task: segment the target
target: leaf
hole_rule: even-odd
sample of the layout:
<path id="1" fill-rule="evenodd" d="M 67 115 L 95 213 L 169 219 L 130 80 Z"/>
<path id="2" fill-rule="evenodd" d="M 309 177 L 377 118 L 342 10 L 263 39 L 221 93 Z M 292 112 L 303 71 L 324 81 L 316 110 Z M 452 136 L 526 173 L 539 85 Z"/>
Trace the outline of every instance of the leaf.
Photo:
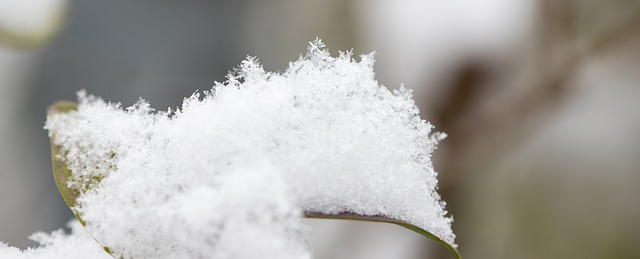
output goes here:
<path id="1" fill-rule="evenodd" d="M 404 221 L 383 216 L 368 216 L 362 215 L 346 212 L 335 214 L 326 214 L 314 212 L 305 212 L 304 215 L 306 218 L 323 219 L 329 219 L 352 220 L 373 222 L 377 222 L 388 223 L 398 225 L 406 228 L 416 232 L 435 241 L 441 245 L 449 251 L 453 255 L 458 259 L 461 259 L 461 256 L 457 249 L 435 235 L 421 228 Z"/>
<path id="2" fill-rule="evenodd" d="M 378 222 L 389 223 L 401 226 L 414 231 L 437 242 L 444 247 L 453 255 L 458 259 L 462 259 L 460 253 L 453 247 L 435 235 L 423 229 L 404 221 L 383 216 L 368 216 L 345 212 L 337 214 L 326 214 L 315 212 L 305 212 L 303 216 L 307 218 L 326 219 L 355 220 L 359 221 Z M 59 190 L 64 200 L 81 224 L 84 226 L 84 222 L 74 209 L 76 204 L 76 200 L 80 194 L 79 190 L 72 189 L 68 187 L 67 182 L 71 175 L 70 171 L 62 160 L 58 158 L 61 153 L 61 147 L 54 145 L 55 134 L 53 134 L 50 141 L 51 145 L 52 159 L 52 164 L 54 179 Z M 67 113 L 77 110 L 78 104 L 70 101 L 58 101 L 48 108 L 48 116 L 61 113 Z M 105 251 L 110 253 L 108 248 L 104 247 Z"/>
<path id="3" fill-rule="evenodd" d="M 62 149 L 54 144 L 55 135 L 51 135 L 50 140 L 52 160 L 52 164 L 54 180 L 66 204 L 73 212 L 76 217 L 84 227 L 84 222 L 77 214 L 73 207 L 75 206 L 76 200 L 80 193 L 78 190 L 69 188 L 67 182 L 71 174 L 64 161 L 59 158 Z M 58 101 L 48 108 L 47 115 L 50 116 L 61 113 L 66 113 L 77 110 L 77 103 L 69 101 Z"/>
<path id="4" fill-rule="evenodd" d="M 55 145 L 54 140 L 55 136 L 51 135 L 50 141 L 52 160 L 53 177 L 57 187 L 63 199 L 81 225 L 85 227 L 85 223 L 75 210 L 76 200 L 80 194 L 79 190 L 69 188 L 67 183 L 70 176 L 71 176 L 71 172 L 67 167 L 63 160 L 58 157 L 61 155 L 61 147 Z M 51 116 L 57 114 L 72 112 L 77 110 L 78 105 L 76 102 L 68 101 L 57 101 L 47 109 L 47 116 Z M 104 251 L 111 255 L 111 253 L 108 247 L 103 247 Z M 95 241 L 99 243 L 98 240 Z"/>

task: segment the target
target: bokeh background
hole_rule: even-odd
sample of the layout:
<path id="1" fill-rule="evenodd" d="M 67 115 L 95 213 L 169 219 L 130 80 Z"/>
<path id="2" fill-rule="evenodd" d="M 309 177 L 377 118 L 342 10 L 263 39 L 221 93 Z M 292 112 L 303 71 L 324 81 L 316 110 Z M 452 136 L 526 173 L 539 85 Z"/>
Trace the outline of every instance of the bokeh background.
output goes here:
<path id="1" fill-rule="evenodd" d="M 484 0 L 470 1 L 406 0 L 384 1 L 348 0 L 200 1 L 140 0 L 136 1 L 58 0 L 0 0 L 0 240 L 24 248 L 35 244 L 26 238 L 32 232 L 59 229 L 72 215 L 59 195 L 51 176 L 49 145 L 43 126 L 47 106 L 59 99 L 75 100 L 75 92 L 80 89 L 129 106 L 142 96 L 158 109 L 179 106 L 183 99 L 198 90 L 207 90 L 248 55 L 257 56 L 268 70 L 283 70 L 304 51 L 308 42 L 320 36 L 332 51 L 353 49 L 355 53 L 377 52 L 376 76 L 383 85 L 395 89 L 402 83 L 413 89 L 423 117 L 449 136 L 435 153 L 434 162 L 439 173 L 440 191 L 455 219 L 453 227 L 464 258 L 640 258 L 640 53 L 640 0 Z M 367 223 L 308 221 L 316 259 L 363 258 L 449 258 L 445 250 L 420 236 L 395 226 Z"/>

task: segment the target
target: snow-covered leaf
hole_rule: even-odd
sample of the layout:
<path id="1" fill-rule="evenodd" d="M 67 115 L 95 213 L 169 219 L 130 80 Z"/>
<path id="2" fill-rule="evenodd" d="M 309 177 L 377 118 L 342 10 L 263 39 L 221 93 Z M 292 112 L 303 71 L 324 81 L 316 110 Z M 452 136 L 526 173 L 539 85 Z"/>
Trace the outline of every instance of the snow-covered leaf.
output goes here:
<path id="1" fill-rule="evenodd" d="M 81 91 L 77 108 L 69 102 L 55 103 L 45 124 L 51 135 L 56 182 L 65 200 L 92 235 L 118 257 L 131 258 L 147 257 L 162 258 L 213 256 L 217 258 L 310 258 L 310 252 L 304 239 L 304 227 L 297 221 L 302 217 L 337 218 L 387 222 L 409 228 L 442 244 L 458 257 L 451 222 L 437 192 L 436 174 L 431 163 L 431 154 L 445 134 L 431 132 L 433 126 L 420 118 L 409 90 L 402 88 L 391 92 L 374 80 L 373 55 L 364 55 L 356 62 L 349 51 L 333 58 L 318 39 L 310 45 L 308 52 L 282 73 L 266 73 L 254 58 L 248 58 L 226 82 L 216 84 L 211 91 L 187 97 L 180 109 L 157 112 L 142 100 L 127 109 Z"/>

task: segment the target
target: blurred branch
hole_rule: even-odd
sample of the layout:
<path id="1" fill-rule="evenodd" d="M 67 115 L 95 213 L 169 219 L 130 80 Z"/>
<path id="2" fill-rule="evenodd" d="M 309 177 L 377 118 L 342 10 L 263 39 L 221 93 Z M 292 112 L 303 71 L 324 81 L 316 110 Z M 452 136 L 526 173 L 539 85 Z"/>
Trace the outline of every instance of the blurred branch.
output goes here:
<path id="1" fill-rule="evenodd" d="M 440 194 L 449 202 L 448 209 L 454 215 L 468 213 L 468 208 L 461 200 L 470 198 L 461 189 L 476 185 L 471 174 L 487 172 L 486 168 L 500 159 L 515 147 L 528 140 L 528 136 L 533 134 L 567 98 L 578 87 L 573 82 L 593 57 L 611 49 L 621 47 L 620 43 L 640 35 L 640 8 L 625 11 L 626 15 L 616 23 L 612 23 L 580 45 L 577 27 L 577 14 L 575 9 L 579 2 L 568 0 L 549 0 L 538 2 L 538 23 L 534 33 L 532 46 L 528 46 L 516 57 L 498 65 L 502 65 L 498 74 L 494 74 L 496 64 L 486 60 L 469 59 L 458 68 L 449 84 L 441 87 L 449 91 L 449 95 L 444 97 L 440 111 L 437 125 L 451 136 L 442 147 L 446 153 L 437 164 L 440 172 Z M 510 80 L 519 76 L 527 80 Z M 464 231 L 458 231 L 461 237 L 466 236 Z M 436 251 L 436 258 L 445 254 Z M 590 6 L 594 11 L 598 11 L 597 7 Z M 509 79 L 503 82 L 495 79 Z M 525 72 L 524 76 L 515 72 Z"/>
<path id="2" fill-rule="evenodd" d="M 611 47 L 617 43 L 623 41 L 627 38 L 633 36 L 637 36 L 640 26 L 640 6 L 632 10 L 631 14 L 627 16 L 620 22 L 601 33 L 592 38 L 588 43 L 585 49 L 585 54 L 589 55 L 588 54 L 601 51 Z"/>
<path id="3" fill-rule="evenodd" d="M 493 83 L 492 78 L 493 64 L 485 61 L 470 60 L 458 68 L 451 83 L 443 88 L 450 89 L 450 93 L 443 102 L 439 116 L 439 126 L 452 137 L 446 143 L 449 154 L 440 166 L 443 170 L 449 172 L 441 176 L 441 188 L 444 192 L 468 172 L 471 167 L 476 169 L 487 161 L 493 161 L 516 144 L 520 143 L 540 125 L 540 120 L 565 100 L 572 91 L 572 82 L 577 74 L 591 57 L 630 37 L 637 36 L 640 25 L 640 8 L 636 8 L 622 21 L 607 28 L 580 47 L 575 29 L 576 23 L 575 2 L 565 1 L 540 1 L 539 6 L 540 11 L 533 50 L 533 54 L 523 55 L 517 63 L 534 62 L 534 66 L 524 68 L 530 73 L 522 86 L 504 85 L 494 93 L 486 94 L 488 83 Z M 511 73 L 505 73 L 500 76 L 510 77 Z"/>

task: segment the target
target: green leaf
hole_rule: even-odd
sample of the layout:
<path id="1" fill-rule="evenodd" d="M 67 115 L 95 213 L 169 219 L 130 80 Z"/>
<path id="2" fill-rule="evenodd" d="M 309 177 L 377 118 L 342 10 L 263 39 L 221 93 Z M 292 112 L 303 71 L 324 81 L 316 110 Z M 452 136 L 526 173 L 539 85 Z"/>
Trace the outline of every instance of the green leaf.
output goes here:
<path id="1" fill-rule="evenodd" d="M 55 145 L 54 142 L 55 135 L 51 135 L 50 140 L 52 161 L 52 165 L 54 180 L 66 204 L 73 212 L 82 225 L 84 225 L 84 221 L 79 217 L 74 209 L 73 209 L 76 203 L 76 200 L 81 193 L 77 190 L 68 187 L 68 179 L 72 176 L 64 161 L 59 158 L 61 154 L 61 148 Z M 77 110 L 77 103 L 69 101 L 58 101 L 48 108 L 47 115 L 50 116 L 61 113 L 66 113 Z"/>
<path id="2" fill-rule="evenodd" d="M 427 231 L 409 223 L 401 220 L 380 216 L 368 216 L 345 212 L 337 214 L 326 214 L 314 212 L 305 212 L 304 215 L 306 218 L 327 219 L 335 219 L 390 223 L 401 226 L 414 231 L 437 242 L 451 252 L 457 259 L 461 259 L 460 253 L 453 247 L 435 235 Z M 68 187 L 67 182 L 71 175 L 70 171 L 62 160 L 58 159 L 62 149 L 54 144 L 55 132 L 51 137 L 50 144 L 51 142 L 52 163 L 54 179 L 59 190 L 65 202 L 69 207 L 80 222 L 84 227 L 84 222 L 73 208 L 76 204 L 76 200 L 80 194 L 79 191 Z M 66 101 L 58 101 L 48 108 L 48 117 L 55 114 L 72 112 L 77 110 L 78 104 L 74 102 Z M 108 248 L 104 247 L 105 251 L 110 253 Z"/>
<path id="3" fill-rule="evenodd" d="M 74 208 L 76 204 L 76 200 L 80 194 L 80 191 L 68 187 L 68 181 L 71 176 L 71 172 L 67 167 L 63 160 L 59 159 L 59 155 L 61 155 L 61 147 L 54 145 L 55 133 L 50 138 L 53 175 L 56 185 L 63 199 L 74 215 L 81 224 L 85 227 L 85 223 Z M 58 101 L 48 108 L 47 113 L 47 117 L 57 114 L 72 112 L 77 110 L 78 104 L 70 101 Z M 103 250 L 109 254 L 111 253 L 108 247 L 103 247 Z M 97 239 L 96 242 L 100 243 Z"/>

